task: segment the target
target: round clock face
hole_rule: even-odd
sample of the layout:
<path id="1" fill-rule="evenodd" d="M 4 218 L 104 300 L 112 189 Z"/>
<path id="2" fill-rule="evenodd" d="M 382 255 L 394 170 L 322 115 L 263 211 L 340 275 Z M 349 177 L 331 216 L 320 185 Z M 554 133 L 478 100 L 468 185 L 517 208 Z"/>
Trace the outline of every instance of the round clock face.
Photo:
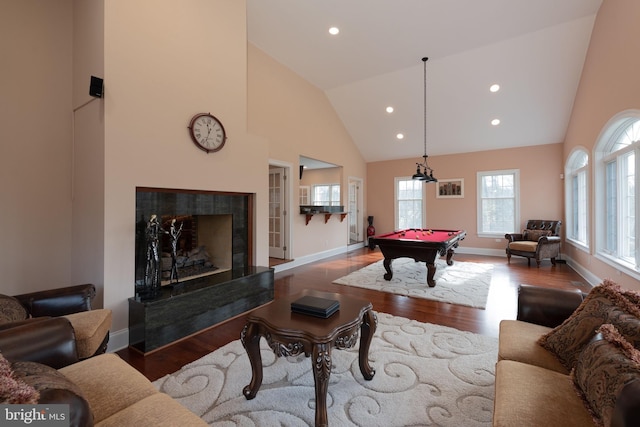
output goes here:
<path id="1" fill-rule="evenodd" d="M 218 151 L 222 149 L 226 141 L 226 136 L 224 128 L 219 120 L 209 113 L 200 113 L 193 117 L 189 126 L 191 137 L 196 146 L 208 153 Z"/>

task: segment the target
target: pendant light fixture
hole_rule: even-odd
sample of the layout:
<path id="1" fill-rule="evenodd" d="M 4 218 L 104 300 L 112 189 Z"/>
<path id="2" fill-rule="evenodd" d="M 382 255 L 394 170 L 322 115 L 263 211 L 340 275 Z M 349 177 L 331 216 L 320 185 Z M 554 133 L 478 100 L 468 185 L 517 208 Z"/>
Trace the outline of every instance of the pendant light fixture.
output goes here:
<path id="1" fill-rule="evenodd" d="M 437 182 L 437 180 L 433 175 L 433 170 L 428 166 L 427 159 L 428 158 L 427 151 L 427 109 L 426 86 L 426 63 L 429 57 L 424 57 L 422 58 L 424 70 L 424 148 L 423 163 L 416 162 L 417 168 L 416 172 L 411 179 L 423 181 L 428 183 L 433 182 Z"/>

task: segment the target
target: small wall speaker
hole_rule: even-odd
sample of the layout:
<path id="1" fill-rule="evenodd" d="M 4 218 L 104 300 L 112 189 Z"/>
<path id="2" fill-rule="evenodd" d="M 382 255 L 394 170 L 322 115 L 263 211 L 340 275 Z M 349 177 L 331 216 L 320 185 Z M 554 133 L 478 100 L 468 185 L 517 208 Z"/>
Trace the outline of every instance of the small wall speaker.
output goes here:
<path id="1" fill-rule="evenodd" d="M 102 98 L 103 94 L 103 79 L 98 77 L 92 76 L 91 76 L 89 92 L 90 96 L 92 96 L 98 98 Z"/>

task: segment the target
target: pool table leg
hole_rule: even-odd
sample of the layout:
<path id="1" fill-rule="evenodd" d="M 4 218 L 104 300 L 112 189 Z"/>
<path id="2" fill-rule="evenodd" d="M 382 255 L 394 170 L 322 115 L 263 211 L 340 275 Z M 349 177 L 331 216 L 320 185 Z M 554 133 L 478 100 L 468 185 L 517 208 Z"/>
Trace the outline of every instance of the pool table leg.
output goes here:
<path id="1" fill-rule="evenodd" d="M 434 262 L 428 263 L 430 262 L 426 262 L 427 270 L 428 270 L 427 275 L 427 283 L 429 287 L 435 287 L 436 283 L 434 279 L 433 278 L 435 274 L 436 270 L 436 267 Z"/>
<path id="2" fill-rule="evenodd" d="M 384 279 L 388 281 L 392 280 L 393 274 L 391 264 L 393 260 L 392 258 L 387 258 L 385 257 L 383 261 L 383 265 L 386 271 L 384 275 Z"/>
<path id="3" fill-rule="evenodd" d="M 453 248 L 452 248 L 447 251 L 446 260 L 447 265 L 451 266 L 452 264 L 453 266 L 453 261 L 452 259 L 454 252 Z"/>

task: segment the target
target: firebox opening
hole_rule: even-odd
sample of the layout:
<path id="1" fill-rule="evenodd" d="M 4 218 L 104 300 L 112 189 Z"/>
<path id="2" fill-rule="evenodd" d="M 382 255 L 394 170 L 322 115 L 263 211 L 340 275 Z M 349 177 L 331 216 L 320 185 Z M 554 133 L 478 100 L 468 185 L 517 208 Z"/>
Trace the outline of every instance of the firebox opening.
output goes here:
<path id="1" fill-rule="evenodd" d="M 162 216 L 161 221 L 163 229 L 161 263 L 162 267 L 161 278 L 162 286 L 195 278 L 227 271 L 232 268 L 232 215 L 212 215 Z M 170 231 L 172 222 L 180 234 L 176 242 L 175 257 L 177 280 L 171 277 L 174 261 L 172 238 Z"/>

